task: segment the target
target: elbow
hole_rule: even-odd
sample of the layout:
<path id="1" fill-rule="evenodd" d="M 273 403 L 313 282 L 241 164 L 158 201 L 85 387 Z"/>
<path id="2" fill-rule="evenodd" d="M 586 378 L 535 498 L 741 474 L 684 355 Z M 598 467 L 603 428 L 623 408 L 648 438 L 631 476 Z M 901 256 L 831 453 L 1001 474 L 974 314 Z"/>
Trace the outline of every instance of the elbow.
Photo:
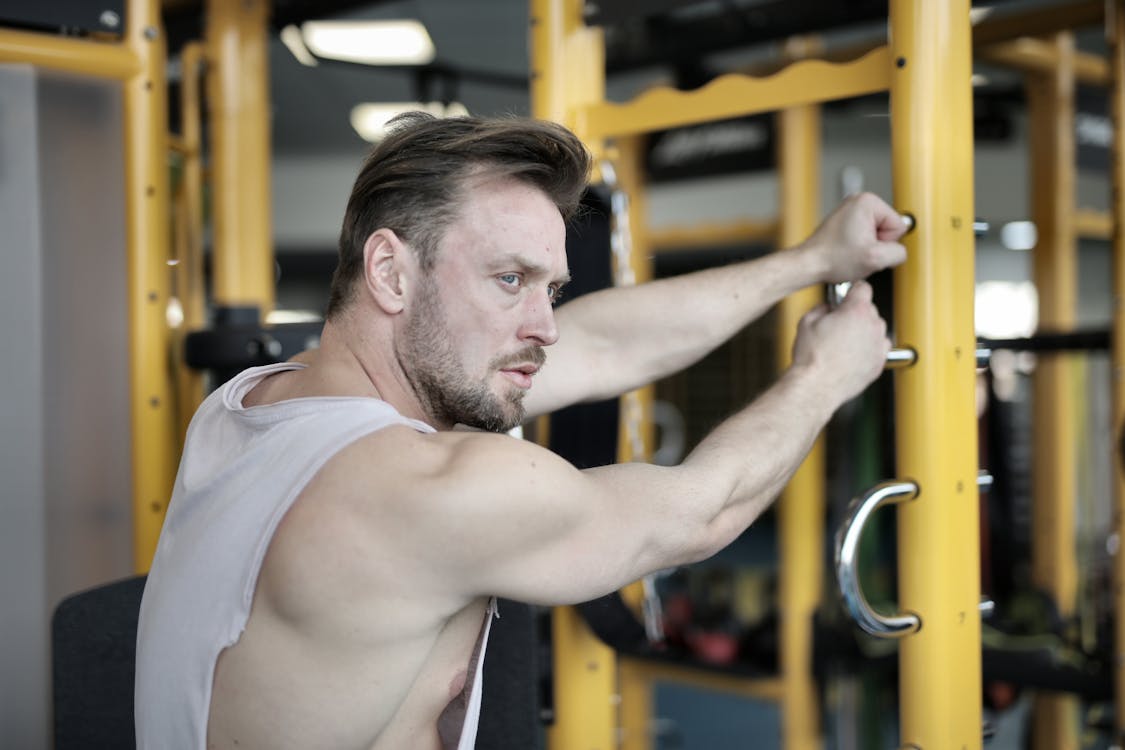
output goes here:
<path id="1" fill-rule="evenodd" d="M 668 552 L 668 556 L 674 561 L 671 567 L 694 564 L 709 559 L 728 545 L 738 534 L 732 535 L 724 528 L 722 514 L 720 516 L 698 524 L 685 524 L 684 528 L 688 533 L 683 534 Z"/>
<path id="2" fill-rule="evenodd" d="M 710 558 L 730 545 L 752 524 L 759 514 L 758 512 L 747 513 L 748 507 L 744 506 L 737 508 L 725 508 L 703 525 L 690 548 L 693 563 Z"/>

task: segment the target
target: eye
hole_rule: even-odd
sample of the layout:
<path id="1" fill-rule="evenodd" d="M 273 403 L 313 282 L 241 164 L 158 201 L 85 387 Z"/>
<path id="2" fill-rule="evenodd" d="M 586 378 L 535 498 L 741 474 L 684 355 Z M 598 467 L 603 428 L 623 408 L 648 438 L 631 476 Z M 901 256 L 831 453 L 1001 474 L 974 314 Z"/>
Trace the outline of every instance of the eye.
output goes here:
<path id="1" fill-rule="evenodd" d="M 521 280 L 520 275 L 515 273 L 507 273 L 496 276 L 497 280 L 503 285 L 512 287 L 520 285 Z"/>
<path id="2" fill-rule="evenodd" d="M 563 296 L 563 289 L 558 285 L 550 285 L 548 288 L 548 296 L 552 305 L 557 305 Z"/>

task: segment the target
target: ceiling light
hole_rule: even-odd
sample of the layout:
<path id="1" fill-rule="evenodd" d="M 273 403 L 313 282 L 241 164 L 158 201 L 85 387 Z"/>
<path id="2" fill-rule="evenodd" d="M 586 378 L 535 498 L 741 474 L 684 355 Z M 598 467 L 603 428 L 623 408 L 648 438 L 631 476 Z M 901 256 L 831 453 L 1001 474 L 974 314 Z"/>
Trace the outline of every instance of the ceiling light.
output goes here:
<path id="1" fill-rule="evenodd" d="M 1000 235 L 1002 244 L 1009 249 L 1022 251 L 1034 249 L 1038 240 L 1036 225 L 1030 221 L 1014 221 L 1006 223 L 1002 226 Z"/>
<path id="2" fill-rule="evenodd" d="M 1038 320 L 1038 299 L 1036 287 L 1029 281 L 986 281 L 976 284 L 974 311 L 976 333 L 986 338 L 1012 338 L 1029 336 L 1035 331 Z"/>
<path id="3" fill-rule="evenodd" d="M 453 102 L 447 105 L 437 102 L 424 103 L 418 102 L 400 102 L 398 103 L 362 103 L 352 108 L 350 119 L 352 126 L 361 137 L 372 143 L 379 142 L 386 134 L 386 124 L 397 115 L 409 111 L 425 111 L 437 117 L 451 117 L 469 115 L 467 108 L 459 102 Z"/>
<path id="4" fill-rule="evenodd" d="M 318 57 L 374 65 L 424 65 L 432 62 L 435 56 L 434 45 L 424 25 L 417 20 L 396 20 L 392 21 L 312 21 L 304 23 L 301 28 L 304 43 L 311 52 Z"/>
<path id="5" fill-rule="evenodd" d="M 299 62 L 304 65 L 314 67 L 318 65 L 317 59 L 315 57 L 306 46 L 300 30 L 297 26 L 291 24 L 285 27 L 280 34 L 280 39 Z"/>

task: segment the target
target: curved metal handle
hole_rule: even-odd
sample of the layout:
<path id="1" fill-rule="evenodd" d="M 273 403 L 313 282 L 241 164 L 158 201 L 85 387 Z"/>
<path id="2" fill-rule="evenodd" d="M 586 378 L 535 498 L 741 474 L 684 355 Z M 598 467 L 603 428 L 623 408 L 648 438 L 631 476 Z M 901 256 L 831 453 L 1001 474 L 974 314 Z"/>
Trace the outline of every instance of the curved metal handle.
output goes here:
<path id="1" fill-rule="evenodd" d="M 921 626 L 921 620 L 917 615 L 910 613 L 887 616 L 874 612 L 860 588 L 857 568 L 858 548 L 862 532 L 870 516 L 879 508 L 885 505 L 914 499 L 918 493 L 918 485 L 910 481 L 888 481 L 875 486 L 853 501 L 848 519 L 837 536 L 836 551 L 836 566 L 838 583 L 846 606 L 852 616 L 862 629 L 874 636 L 886 638 L 898 638 L 917 631 Z"/>

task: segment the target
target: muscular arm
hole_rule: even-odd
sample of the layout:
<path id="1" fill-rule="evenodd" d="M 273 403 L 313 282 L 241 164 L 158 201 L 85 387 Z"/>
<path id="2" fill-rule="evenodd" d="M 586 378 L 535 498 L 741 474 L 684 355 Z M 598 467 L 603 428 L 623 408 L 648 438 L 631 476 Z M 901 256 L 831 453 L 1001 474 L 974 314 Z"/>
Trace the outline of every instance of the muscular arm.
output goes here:
<path id="1" fill-rule="evenodd" d="M 833 314 L 819 309 L 805 318 L 794 354 L 794 365 L 762 397 L 717 428 L 676 468 L 634 463 L 581 471 L 538 446 L 504 436 L 477 433 L 407 434 L 392 455 L 382 450 L 379 464 L 360 451 L 351 456 L 366 478 L 349 482 L 349 487 L 378 488 L 379 503 L 357 494 L 356 518 L 346 524 L 348 530 L 369 529 L 380 541 L 366 546 L 373 550 L 374 578 L 394 559 L 410 561 L 397 568 L 415 590 L 457 599 L 492 594 L 546 605 L 582 601 L 617 588 L 647 572 L 705 558 L 729 543 L 761 513 L 784 485 L 833 411 L 878 375 L 887 347 L 884 324 L 870 303 L 870 288 L 861 284 Z"/>
<path id="2" fill-rule="evenodd" d="M 811 284 L 862 279 L 876 270 L 900 263 L 906 251 L 896 241 L 906 228 L 897 213 L 874 195 L 865 194 L 846 200 L 804 244 L 753 260 L 648 283 L 636 287 L 608 289 L 584 296 L 558 308 L 559 341 L 549 351 L 547 364 L 537 376 L 525 403 L 529 416 L 546 413 L 573 403 L 612 397 L 680 370 L 696 362 L 786 296 Z"/>

